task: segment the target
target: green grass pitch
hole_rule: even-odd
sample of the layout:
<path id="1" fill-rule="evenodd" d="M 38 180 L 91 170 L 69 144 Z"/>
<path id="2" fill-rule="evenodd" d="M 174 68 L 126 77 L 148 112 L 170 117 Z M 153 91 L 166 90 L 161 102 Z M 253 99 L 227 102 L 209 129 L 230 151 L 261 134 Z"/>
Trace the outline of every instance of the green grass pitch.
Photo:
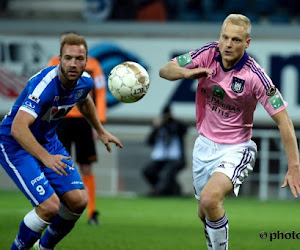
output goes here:
<path id="1" fill-rule="evenodd" d="M 86 223 L 86 212 L 70 234 L 58 244 L 57 250 L 103 250 L 193 250 L 206 249 L 203 232 L 203 227 L 196 214 L 197 209 L 196 201 L 193 197 L 187 198 L 155 198 L 137 197 L 133 198 L 115 197 L 98 197 L 97 205 L 101 212 L 102 226 L 91 226 Z M 225 201 L 225 206 L 229 220 L 230 230 L 229 250 L 262 250 L 273 249 L 280 250 L 284 249 L 288 250 L 299 249 L 300 243 L 300 224 L 299 201 L 275 201 L 261 202 L 256 199 L 240 197 L 236 199 L 230 198 Z M 23 217 L 31 208 L 29 202 L 18 192 L 0 191 L 0 250 L 8 250 L 18 230 L 19 224 Z M 263 231 L 267 233 L 267 239 L 261 239 L 259 234 Z M 281 238 L 270 241 L 270 233 Z"/>

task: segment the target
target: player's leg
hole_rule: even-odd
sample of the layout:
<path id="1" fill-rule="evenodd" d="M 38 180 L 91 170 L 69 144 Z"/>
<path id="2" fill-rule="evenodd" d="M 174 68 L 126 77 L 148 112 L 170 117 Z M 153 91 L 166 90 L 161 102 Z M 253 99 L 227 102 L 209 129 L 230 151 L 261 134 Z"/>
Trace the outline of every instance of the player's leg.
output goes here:
<path id="1" fill-rule="evenodd" d="M 60 176 L 50 169 L 43 166 L 43 171 L 48 180 L 51 185 L 55 190 L 56 194 L 60 197 L 60 203 L 57 215 L 53 219 L 50 224 L 47 228 L 44 234 L 41 238 L 39 243 L 42 249 L 45 248 L 53 249 L 56 244 L 62 239 L 71 231 L 79 217 L 80 217 L 86 206 L 87 202 L 87 197 L 85 189 L 79 173 L 74 163 L 70 160 L 72 167 L 68 169 L 69 174 L 66 176 Z M 69 156 L 68 153 L 60 142 L 58 140 L 49 146 L 43 145 L 50 153 L 55 154 L 59 154 Z"/>
<path id="2" fill-rule="evenodd" d="M 214 143 L 201 136 L 196 140 L 193 155 L 193 175 L 195 191 L 195 196 L 198 200 L 198 212 L 201 220 L 206 219 L 204 221 L 209 239 L 212 243 L 213 249 L 228 249 L 224 247 L 228 244 L 228 222 L 227 217 L 223 208 L 223 202 L 226 195 L 231 194 L 238 195 L 239 188 L 243 182 L 252 171 L 254 166 L 256 154 L 256 146 L 253 141 L 232 145 L 225 145 Z M 223 242 L 224 244 L 218 245 Z"/>
<path id="3" fill-rule="evenodd" d="M 209 250 L 213 250 L 211 241 L 207 231 L 206 224 L 205 215 L 203 210 L 201 206 L 199 206 L 199 199 L 198 201 L 198 216 L 202 222 L 204 226 L 204 232 L 207 248 Z"/>
<path id="4" fill-rule="evenodd" d="M 231 194 L 238 197 L 240 187 L 244 181 L 253 170 L 257 151 L 256 144 L 251 140 L 246 142 L 230 146 L 231 145 L 215 145 L 218 149 L 216 153 L 217 155 L 216 161 L 219 163 L 214 162 L 213 172 L 212 176 L 202 191 L 199 203 L 203 210 L 206 218 L 206 227 L 214 249 L 228 249 L 228 220 L 225 212 L 223 208 L 223 203 L 225 196 Z"/>
<path id="5" fill-rule="evenodd" d="M 51 221 L 56 215 L 58 211 L 59 203 L 59 198 L 54 194 L 42 203 L 37 206 L 32 210 L 26 214 L 20 225 L 18 234 L 15 239 L 12 245 L 11 249 L 28 249 L 40 238 L 42 233 L 47 226 L 51 223 Z"/>
<path id="6" fill-rule="evenodd" d="M 203 198 L 202 195 L 206 187 L 209 189 L 211 186 L 217 175 L 222 175 L 224 175 L 220 173 L 216 173 L 216 176 L 212 175 L 215 176 L 209 181 L 205 187 L 202 192 L 201 195 L 200 200 L 198 200 L 198 215 L 201 220 L 203 223 L 204 227 L 204 231 L 207 247 L 210 250 L 217 249 L 228 249 L 228 224 L 226 221 L 226 216 L 224 217 L 225 219 L 225 223 L 221 225 L 219 224 L 220 220 L 216 220 L 217 225 L 217 230 L 211 229 L 209 226 L 213 227 L 213 221 L 209 224 L 207 224 L 211 221 L 207 219 L 207 214 L 205 211 L 208 207 L 203 206 L 201 202 L 205 201 L 203 195 Z M 220 197 L 222 196 L 218 195 L 219 205 L 219 209 L 218 213 L 223 214 L 221 213 L 225 214 L 224 210 L 223 209 L 223 200 L 225 199 Z M 229 193 L 230 191 L 231 193 L 232 186 L 231 182 L 226 184 Z M 220 241 L 225 244 L 221 246 L 221 248 L 218 246 L 218 241 Z M 216 211 L 217 210 L 213 209 L 214 213 L 213 216 L 216 216 L 213 218 L 217 218 Z M 207 205 L 209 205 L 210 201 L 207 201 Z M 214 199 L 211 199 L 211 203 L 212 201 Z M 217 181 L 219 179 L 217 178 L 216 178 Z M 226 177 L 227 179 L 227 176 L 223 176 Z M 222 176 L 221 177 L 223 180 Z M 203 199 L 203 200 L 201 198 L 202 197 Z"/>
<path id="7" fill-rule="evenodd" d="M 206 227 L 205 215 L 203 210 L 201 206 L 199 206 L 200 194 L 205 185 L 208 181 L 210 177 L 210 170 L 209 166 L 202 161 L 202 158 L 208 155 L 212 154 L 211 147 L 210 147 L 204 143 L 201 139 L 201 137 L 198 137 L 195 142 L 193 152 L 193 182 L 195 194 L 195 197 L 198 201 L 198 216 L 203 223 L 204 227 L 205 238 L 207 247 L 210 250 L 212 250 L 212 246 L 211 241 L 207 232 Z"/>
<path id="8" fill-rule="evenodd" d="M 14 146 L 9 143 L 2 142 L 0 145 L 1 149 L 0 156 L 0 163 L 11 178 L 23 193 L 31 202 L 35 208 L 33 210 L 26 214 L 20 225 L 19 231 L 12 245 L 11 249 L 28 249 L 33 245 L 35 241 L 39 239 L 43 231 L 58 211 L 59 200 L 54 191 L 48 182 L 42 171 L 38 161 L 31 155 L 21 148 Z"/>
<path id="9" fill-rule="evenodd" d="M 58 213 L 54 218 L 51 223 L 47 228 L 45 232 L 40 241 L 40 246 L 48 249 L 52 249 L 74 228 L 75 224 L 82 214 L 87 204 L 87 198 L 85 190 L 76 189 L 68 192 L 61 196 L 62 203 L 60 205 Z"/>
<path id="10" fill-rule="evenodd" d="M 207 183 L 201 193 L 200 198 L 198 202 L 198 210 L 202 211 L 204 215 L 205 219 L 205 229 L 214 250 L 223 250 L 228 249 L 228 220 L 225 212 L 223 206 L 223 202 L 227 194 L 231 193 L 233 189 L 233 185 L 231 181 L 227 176 L 222 173 L 216 172 L 212 176 Z"/>
<path id="11" fill-rule="evenodd" d="M 211 185 L 210 183 L 214 183 L 215 177 L 211 178 L 220 159 L 220 154 L 214 142 L 213 142 L 202 136 L 199 136 L 195 142 L 193 153 L 193 181 L 195 192 L 195 197 L 198 201 L 198 215 L 204 225 L 204 231 L 206 240 L 207 248 L 210 249 L 215 249 L 212 244 L 214 237 L 210 232 L 209 228 L 206 221 L 208 215 L 207 211 L 209 207 L 214 205 L 212 204 L 219 204 L 218 209 L 221 205 L 221 210 L 225 195 L 231 190 L 233 185 L 228 177 L 223 174 L 221 177 L 221 179 L 224 184 L 220 184 L 227 190 L 218 191 L 218 197 L 209 197 L 208 191 L 210 191 Z M 216 217 L 208 217 L 212 220 L 218 216 L 224 216 L 224 210 L 218 211 L 218 215 L 212 214 Z M 222 225 L 224 230 L 227 225 Z M 203 196 L 201 201 L 200 195 L 204 195 Z M 213 186 L 212 191 L 216 188 Z M 220 174 L 218 172 L 217 178 Z M 202 206 L 202 201 L 204 203 Z M 223 240 L 226 242 L 226 239 Z"/>

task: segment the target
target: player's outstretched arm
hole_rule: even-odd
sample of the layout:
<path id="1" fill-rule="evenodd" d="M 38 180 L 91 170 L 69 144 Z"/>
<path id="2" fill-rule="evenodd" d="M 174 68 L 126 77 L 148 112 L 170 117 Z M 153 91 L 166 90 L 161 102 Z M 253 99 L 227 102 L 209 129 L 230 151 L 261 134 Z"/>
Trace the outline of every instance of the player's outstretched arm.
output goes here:
<path id="1" fill-rule="evenodd" d="M 121 142 L 114 136 L 107 131 L 105 129 L 104 133 L 99 134 L 99 138 L 103 143 L 106 147 L 109 152 L 111 152 L 111 148 L 109 144 L 111 142 L 113 143 L 120 148 L 123 148 L 123 146 Z"/>
<path id="2" fill-rule="evenodd" d="M 97 113 L 95 105 L 91 97 L 89 95 L 88 98 L 76 104 L 78 108 L 85 118 L 97 132 L 99 134 L 99 138 L 103 143 L 106 147 L 109 152 L 111 152 L 111 149 L 109 144 L 110 142 L 115 143 L 115 145 L 121 148 L 123 148 L 123 146 L 121 142 L 114 136 L 109 133 L 109 132 L 105 130 L 97 115 Z"/>
<path id="3" fill-rule="evenodd" d="M 281 136 L 284 147 L 286 152 L 288 165 L 288 170 L 283 183 L 281 187 L 285 188 L 288 184 L 294 197 L 297 198 L 300 193 L 300 171 L 298 147 L 293 124 L 290 118 L 286 109 L 272 116 L 272 117 L 277 124 L 280 131 Z"/>
<path id="4" fill-rule="evenodd" d="M 159 76 L 166 79 L 171 81 L 181 79 L 197 79 L 201 77 L 205 77 L 208 75 L 212 74 L 212 70 L 208 68 L 198 68 L 190 69 L 182 67 L 180 67 L 176 62 L 170 61 L 172 62 L 169 62 L 163 67 L 159 70 Z"/>

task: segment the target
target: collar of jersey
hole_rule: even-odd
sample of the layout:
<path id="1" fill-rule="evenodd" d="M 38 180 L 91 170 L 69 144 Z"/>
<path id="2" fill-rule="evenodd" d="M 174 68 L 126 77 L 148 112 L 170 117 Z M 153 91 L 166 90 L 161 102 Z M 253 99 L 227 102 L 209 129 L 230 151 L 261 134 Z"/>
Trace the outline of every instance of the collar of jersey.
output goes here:
<path id="1" fill-rule="evenodd" d="M 222 61 L 221 53 L 218 54 L 215 58 L 215 60 L 219 62 L 224 72 L 227 72 L 233 69 L 240 71 L 243 67 L 247 61 L 249 57 L 247 53 L 245 52 L 243 56 L 237 64 L 231 68 L 228 69 L 224 68 Z"/>

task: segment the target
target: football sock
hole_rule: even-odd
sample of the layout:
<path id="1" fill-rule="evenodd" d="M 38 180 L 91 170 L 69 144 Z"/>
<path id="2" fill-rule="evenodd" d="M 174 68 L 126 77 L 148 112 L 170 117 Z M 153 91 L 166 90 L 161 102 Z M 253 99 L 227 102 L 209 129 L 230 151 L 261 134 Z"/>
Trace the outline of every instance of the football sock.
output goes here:
<path id="1" fill-rule="evenodd" d="M 229 232 L 228 220 L 226 214 L 224 214 L 224 216 L 218 220 L 216 221 L 211 221 L 207 219 L 206 220 L 206 225 L 207 225 L 206 229 L 212 244 L 212 249 L 217 250 L 227 250 L 228 248 L 228 242 Z"/>
<path id="2" fill-rule="evenodd" d="M 14 241 L 12 245 L 11 249 L 28 249 L 33 246 L 33 245 L 41 236 L 41 234 L 45 228 L 46 228 L 49 223 L 48 223 L 44 221 L 36 214 L 35 209 L 34 209 L 27 214 L 26 214 L 20 225 L 19 232 Z"/>
<path id="3" fill-rule="evenodd" d="M 96 184 L 95 177 L 92 173 L 91 175 L 83 175 L 82 177 L 85 188 L 86 187 L 88 195 L 88 203 L 87 207 L 88 213 L 88 218 L 91 218 L 93 214 L 94 211 L 95 213 L 95 208 L 96 190 Z"/>
<path id="4" fill-rule="evenodd" d="M 205 226 L 204 230 L 206 241 L 207 249 L 209 250 L 213 250 L 211 241 L 209 235 L 208 235 L 206 227 Z"/>
<path id="5" fill-rule="evenodd" d="M 82 214 L 77 214 L 72 212 L 65 207 L 64 205 L 60 204 L 59 212 L 58 213 L 54 218 L 51 223 L 47 228 L 45 232 L 40 241 L 41 250 L 42 249 L 53 249 L 58 242 L 62 239 L 70 232 L 81 215 Z"/>

